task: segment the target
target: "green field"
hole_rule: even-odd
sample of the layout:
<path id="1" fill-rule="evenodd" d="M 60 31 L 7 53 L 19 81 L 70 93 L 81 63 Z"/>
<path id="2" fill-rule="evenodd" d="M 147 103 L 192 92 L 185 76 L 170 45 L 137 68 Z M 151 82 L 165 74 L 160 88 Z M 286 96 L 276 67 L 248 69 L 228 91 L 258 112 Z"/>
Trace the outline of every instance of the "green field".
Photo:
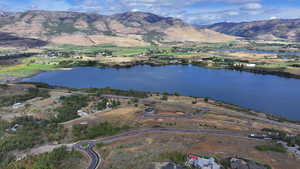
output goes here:
<path id="1" fill-rule="evenodd" d="M 5 76 L 15 76 L 24 77 L 29 76 L 40 71 L 55 70 L 55 65 L 45 64 L 20 64 L 16 65 L 7 67 L 1 67 L 0 70 L 0 74 L 4 75 Z"/>
<path id="2" fill-rule="evenodd" d="M 88 51 L 90 52 L 100 50 L 109 50 L 113 52 L 113 56 L 117 56 L 130 55 L 139 54 L 145 52 L 149 49 L 157 48 L 156 46 L 152 46 L 134 47 L 120 47 L 113 45 L 107 45 L 89 46 L 83 46 L 65 45 L 57 45 L 52 49 L 56 49 L 58 50 L 67 52 L 70 51 Z M 158 47 L 158 49 L 163 50 L 170 49 L 170 47 Z"/>

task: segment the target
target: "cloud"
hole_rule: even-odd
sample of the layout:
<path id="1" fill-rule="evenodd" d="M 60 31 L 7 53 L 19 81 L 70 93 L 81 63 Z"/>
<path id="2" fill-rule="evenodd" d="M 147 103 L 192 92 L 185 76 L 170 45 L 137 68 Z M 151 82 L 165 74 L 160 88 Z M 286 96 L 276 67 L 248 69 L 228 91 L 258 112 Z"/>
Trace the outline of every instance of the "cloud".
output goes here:
<path id="1" fill-rule="evenodd" d="M 235 11 L 229 11 L 224 14 L 226 14 L 230 16 L 236 16 L 240 14 L 239 12 Z"/>
<path id="2" fill-rule="evenodd" d="M 269 18 L 272 20 L 279 19 L 275 16 L 273 16 Z"/>
<path id="3" fill-rule="evenodd" d="M 59 11 L 69 10 L 68 9 L 72 6 L 64 0 L 50 0 L 52 1 L 48 0 L 32 0 L 32 2 L 30 6 L 28 7 L 34 7 L 36 9 L 45 10 L 49 9 Z"/>
<path id="4" fill-rule="evenodd" d="M 244 9 L 251 10 L 255 10 L 263 8 L 263 6 L 259 3 L 248 3 L 244 5 Z"/>
<path id="5" fill-rule="evenodd" d="M 270 19 L 271 17 L 284 18 L 291 18 L 300 17 L 300 6 L 298 5 L 290 6 L 293 4 L 300 4 L 297 0 L 292 0 L 286 1 L 280 0 L 276 0 L 277 3 L 286 6 L 274 7 L 270 0 L 5 0 L 0 0 L 0 10 L 17 11 L 22 11 L 31 9 L 50 10 L 64 10 L 86 12 L 96 12 L 102 14 L 112 14 L 130 11 L 140 11 L 149 12 L 164 16 L 168 16 L 180 18 L 190 23 L 205 24 L 209 24 L 217 22 L 235 22 L 257 20 Z M 291 5 L 287 6 L 287 4 Z"/>

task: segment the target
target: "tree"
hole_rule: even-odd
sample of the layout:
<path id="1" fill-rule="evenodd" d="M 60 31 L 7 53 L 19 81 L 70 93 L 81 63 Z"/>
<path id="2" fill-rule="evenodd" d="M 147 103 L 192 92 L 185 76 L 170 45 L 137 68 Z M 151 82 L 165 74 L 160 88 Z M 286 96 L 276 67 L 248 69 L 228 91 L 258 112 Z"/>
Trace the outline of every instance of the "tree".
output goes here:
<path id="1" fill-rule="evenodd" d="M 204 99 L 205 102 L 208 102 L 209 100 L 208 96 L 207 98 L 206 96 Z"/>
<path id="2" fill-rule="evenodd" d="M 161 100 L 168 100 L 168 96 L 167 95 L 163 95 L 161 98 Z"/>

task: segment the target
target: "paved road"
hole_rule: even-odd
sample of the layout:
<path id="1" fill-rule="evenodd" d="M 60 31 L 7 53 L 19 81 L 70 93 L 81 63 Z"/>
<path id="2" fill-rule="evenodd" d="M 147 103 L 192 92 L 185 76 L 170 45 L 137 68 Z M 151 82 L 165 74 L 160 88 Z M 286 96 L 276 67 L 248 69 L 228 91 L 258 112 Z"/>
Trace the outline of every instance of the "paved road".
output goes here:
<path id="1" fill-rule="evenodd" d="M 90 160 L 90 164 L 88 168 L 86 169 L 97 169 L 100 163 L 101 163 L 101 159 L 99 155 L 93 150 L 93 147 L 96 145 L 94 144 L 96 143 L 87 141 L 85 142 L 81 142 L 74 145 L 74 148 L 79 150 L 85 153 L 89 156 Z"/>
<path id="2" fill-rule="evenodd" d="M 249 136 L 247 135 L 248 134 L 231 131 L 227 131 L 208 129 L 142 129 L 140 130 L 132 131 L 118 135 L 110 137 L 97 139 L 95 140 L 83 141 L 78 143 L 74 145 L 74 148 L 84 152 L 89 156 L 90 160 L 90 166 L 86 169 L 96 169 L 100 166 L 101 160 L 102 162 L 100 155 L 97 154 L 93 149 L 93 148 L 96 144 L 97 143 L 108 143 L 131 137 L 149 133 L 181 133 L 202 134 L 213 134 L 231 136 L 239 137 L 243 137 L 247 138 Z"/>

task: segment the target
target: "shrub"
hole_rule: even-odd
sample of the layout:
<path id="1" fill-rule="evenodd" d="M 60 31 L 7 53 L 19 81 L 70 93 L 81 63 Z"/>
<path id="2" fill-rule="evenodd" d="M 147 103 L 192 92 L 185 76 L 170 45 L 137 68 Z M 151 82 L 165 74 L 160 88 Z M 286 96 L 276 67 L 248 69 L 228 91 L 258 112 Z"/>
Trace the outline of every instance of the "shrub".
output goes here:
<path id="1" fill-rule="evenodd" d="M 88 96 L 83 95 L 79 94 L 75 94 L 77 95 L 64 96 L 60 98 L 60 103 L 61 101 L 62 106 L 57 108 L 56 111 L 59 113 L 56 118 L 52 119 L 55 121 L 53 122 L 59 123 L 71 120 L 79 117 L 76 112 L 82 108 L 88 105 L 88 100 L 89 102 Z"/>
<path id="2" fill-rule="evenodd" d="M 180 96 L 180 94 L 176 92 L 175 91 L 174 96 Z"/>
<path id="3" fill-rule="evenodd" d="M 133 103 L 138 103 L 139 101 L 140 100 L 136 98 L 132 98 L 131 101 Z"/>
<path id="4" fill-rule="evenodd" d="M 101 142 L 97 142 L 99 143 L 96 143 L 96 147 L 98 148 L 102 148 L 104 145 L 105 147 L 105 143 Z"/>
<path id="5" fill-rule="evenodd" d="M 70 166 L 67 167 L 66 164 L 69 165 L 73 166 L 73 164 L 68 164 L 75 160 L 79 160 L 82 156 L 79 152 L 72 150 L 73 151 L 68 151 L 66 147 L 55 148 L 52 152 L 45 153 L 39 156 L 36 156 L 30 157 L 23 161 L 17 162 L 15 163 L 17 164 L 10 164 L 8 168 L 9 169 L 61 169 L 65 168 L 65 167 L 69 168 Z"/>
<path id="6" fill-rule="evenodd" d="M 3 106 L 10 106 L 16 103 L 20 102 L 24 102 L 31 99 L 38 97 L 41 97 L 46 98 L 50 97 L 49 92 L 45 90 L 41 90 L 37 88 L 29 88 L 27 91 L 27 93 L 23 95 L 8 96 L 4 96 L 0 97 L 0 107 Z"/>
<path id="7" fill-rule="evenodd" d="M 99 102 L 98 102 L 96 106 L 97 110 L 103 110 L 107 108 L 108 99 L 106 98 L 103 99 Z"/>
<path id="8" fill-rule="evenodd" d="M 204 102 L 208 102 L 209 100 L 208 96 L 207 98 L 206 96 L 204 99 Z"/>
<path id="9" fill-rule="evenodd" d="M 107 87 L 109 88 L 103 88 L 99 89 L 95 88 L 84 89 L 88 92 L 91 93 L 96 93 L 97 96 L 106 95 L 111 95 L 126 96 L 131 97 L 144 98 L 148 97 L 147 92 L 137 91 L 130 90 L 126 91 L 124 90 L 114 89 Z"/>
<path id="10" fill-rule="evenodd" d="M 19 82 L 19 84 L 30 84 L 34 85 L 39 88 L 41 88 L 54 89 L 55 87 L 54 86 L 50 86 L 50 85 L 46 83 L 36 82 Z"/>
<path id="11" fill-rule="evenodd" d="M 286 153 L 287 150 L 286 149 L 283 145 L 279 144 L 275 144 L 271 145 L 264 145 L 256 146 L 255 148 L 260 151 L 272 151 L 282 153 Z"/>
<path id="12" fill-rule="evenodd" d="M 111 103 L 111 107 L 113 108 L 118 106 L 122 104 L 121 103 L 119 100 L 115 101 L 117 100 L 112 100 Z"/>
<path id="13" fill-rule="evenodd" d="M 73 128 L 73 135 L 78 139 L 91 139 L 102 136 L 109 136 L 114 135 L 128 129 L 129 128 L 128 126 L 124 126 L 120 127 L 108 122 L 102 122 L 104 123 L 100 123 L 95 126 L 89 127 L 82 125 L 74 125 Z"/>
<path id="14" fill-rule="evenodd" d="M 183 162 L 185 162 L 187 158 L 186 155 L 180 152 L 176 151 L 172 152 L 169 152 L 160 154 L 160 158 L 163 160 L 170 160 L 170 161 L 175 163 L 177 164 L 181 164 L 181 165 L 185 163 Z"/>
<path id="15" fill-rule="evenodd" d="M 167 95 L 163 95 L 161 98 L 161 100 L 166 100 L 164 101 L 168 100 L 168 96 Z"/>
<path id="16" fill-rule="evenodd" d="M 13 120 L 10 124 L 4 124 L 4 126 L 11 127 L 16 124 L 20 125 L 16 132 L 13 133 L 0 139 L 0 168 L 7 168 L 2 166 L 7 165 L 13 158 L 12 153 L 16 150 L 24 150 L 46 142 L 53 141 L 58 141 L 65 137 L 65 133 L 63 127 L 56 124 L 54 124 L 47 120 L 43 120 L 39 119 L 29 116 L 23 117 L 18 117 Z"/>

